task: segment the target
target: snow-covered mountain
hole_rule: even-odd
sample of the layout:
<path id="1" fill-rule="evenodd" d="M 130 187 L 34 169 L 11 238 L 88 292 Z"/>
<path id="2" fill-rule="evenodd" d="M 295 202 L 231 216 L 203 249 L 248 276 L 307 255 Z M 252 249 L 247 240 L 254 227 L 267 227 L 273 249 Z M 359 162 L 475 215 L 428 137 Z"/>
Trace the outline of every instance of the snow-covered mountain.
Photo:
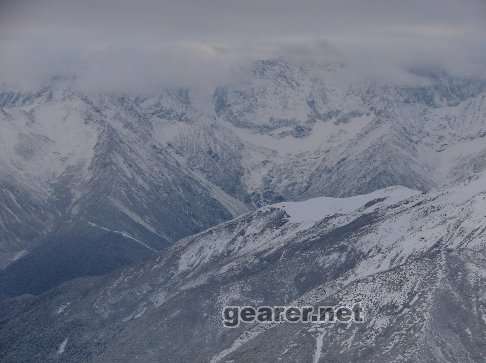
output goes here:
<path id="1" fill-rule="evenodd" d="M 337 62 L 324 65 L 299 65 L 280 59 L 257 61 L 244 78 L 208 91 L 213 97 L 203 102 L 187 89 L 162 90 L 158 95 L 94 94 L 80 91 L 69 79 L 55 79 L 43 88 L 32 92 L 4 90 L 0 94 L 0 239 L 0 264 L 12 269 L 24 263 L 23 271 L 31 270 L 26 256 L 38 261 L 33 253 L 51 257 L 41 259 L 48 265 L 55 256 L 64 256 L 69 245 L 55 241 L 74 241 L 82 230 L 89 234 L 91 229 L 114 234 L 131 251 L 133 246 L 143 256 L 152 255 L 183 237 L 196 233 L 260 206 L 281 201 L 295 201 L 322 196 L 335 197 L 356 195 L 395 185 L 426 191 L 460 182 L 484 169 L 486 122 L 486 82 L 454 77 L 441 72 L 410 71 L 419 82 L 404 85 L 349 78 L 346 65 Z M 122 265 L 133 260 L 123 254 L 107 264 Z M 82 275 L 91 273 L 83 264 Z M 70 263 L 60 261 L 60 270 Z"/>
<path id="2" fill-rule="evenodd" d="M 342 199 L 322 197 L 300 202 L 285 202 L 267 206 L 177 242 L 162 255 L 144 263 L 107 276 L 73 281 L 37 297 L 28 296 L 3 302 L 1 310 L 5 312 L 0 329 L 1 360 L 5 362 L 55 361 L 134 362 L 170 361 L 227 362 L 342 362 L 355 361 L 378 362 L 482 362 L 485 358 L 486 347 L 485 252 L 486 174 L 482 173 L 456 186 L 425 193 L 402 187 L 391 187 L 367 194 Z M 361 324 L 243 324 L 233 329 L 223 328 L 221 313 L 223 306 L 236 305 L 276 306 L 287 305 L 309 306 L 339 304 L 351 305 L 360 302 L 365 312 L 365 322 Z"/>
<path id="3" fill-rule="evenodd" d="M 97 228 L 101 231 L 117 232 L 121 239 L 152 255 L 180 238 L 197 232 L 247 211 L 247 207 L 200 174 L 187 167 L 172 153 L 154 139 L 154 124 L 133 107 L 133 100 L 127 101 L 122 97 L 98 97 L 94 100 L 65 89 L 46 89 L 35 95 L 3 94 L 2 99 L 0 175 L 2 182 L 0 213 L 2 217 L 0 227 L 2 264 L 16 263 L 61 234 L 67 243 L 59 245 L 55 253 L 50 254 L 51 259 L 61 257 L 70 239 L 76 239 L 80 228 Z M 106 263 L 96 260 L 97 249 L 93 247 L 94 256 L 90 264 Z"/>

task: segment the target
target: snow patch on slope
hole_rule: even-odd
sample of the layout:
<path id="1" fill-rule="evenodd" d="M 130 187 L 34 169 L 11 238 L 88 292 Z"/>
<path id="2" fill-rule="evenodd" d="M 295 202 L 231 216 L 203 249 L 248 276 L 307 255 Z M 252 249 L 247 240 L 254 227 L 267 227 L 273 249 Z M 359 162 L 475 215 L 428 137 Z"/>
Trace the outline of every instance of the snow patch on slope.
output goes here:
<path id="1" fill-rule="evenodd" d="M 59 345 L 57 352 L 58 355 L 62 355 L 65 351 L 65 349 L 67 345 L 69 339 L 67 338 L 65 338 L 63 342 Z"/>
<path id="2" fill-rule="evenodd" d="M 334 214 L 345 214 L 350 213 L 363 207 L 368 203 L 376 200 L 378 202 L 372 206 L 381 206 L 392 205 L 420 193 L 419 191 L 413 190 L 403 187 L 391 187 L 368 194 L 345 198 L 336 198 L 324 197 L 311 199 L 306 201 L 281 203 L 273 206 L 284 209 L 290 217 L 290 222 L 295 223 L 314 223 Z"/>

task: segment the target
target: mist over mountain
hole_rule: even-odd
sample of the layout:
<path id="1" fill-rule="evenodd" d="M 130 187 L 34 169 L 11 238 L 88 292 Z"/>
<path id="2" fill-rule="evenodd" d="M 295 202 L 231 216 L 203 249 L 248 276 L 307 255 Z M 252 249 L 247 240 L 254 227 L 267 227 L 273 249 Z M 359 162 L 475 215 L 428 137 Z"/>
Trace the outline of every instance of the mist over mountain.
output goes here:
<path id="1" fill-rule="evenodd" d="M 24 0 L 1 2 L 0 11 L 0 362 L 484 362 L 486 358 L 485 261 L 486 90 L 485 4 L 480 0 L 374 1 L 342 0 L 266 1 L 99 1 Z M 366 319 L 358 323 L 288 322 L 255 322 L 230 328 L 223 326 L 224 307 L 273 306 L 316 307 L 361 305 Z"/>

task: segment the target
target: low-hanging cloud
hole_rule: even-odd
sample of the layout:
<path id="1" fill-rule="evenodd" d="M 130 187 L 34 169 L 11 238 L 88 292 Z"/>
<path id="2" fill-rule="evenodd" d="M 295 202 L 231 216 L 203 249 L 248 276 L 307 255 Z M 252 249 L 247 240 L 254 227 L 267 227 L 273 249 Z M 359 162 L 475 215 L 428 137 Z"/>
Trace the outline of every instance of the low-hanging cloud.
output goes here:
<path id="1" fill-rule="evenodd" d="M 439 67 L 468 76 L 483 77 L 486 66 L 485 23 L 485 4 L 479 0 L 297 0 L 185 0 L 171 1 L 141 0 L 137 1 L 119 0 L 84 1 L 58 0 L 7 0 L 0 3 L 0 83 L 20 87 L 33 87 L 55 76 L 74 76 L 80 87 L 97 91 L 149 91 L 163 87 L 179 87 L 209 88 L 241 77 L 241 69 L 254 60 L 283 56 L 298 62 L 318 62 L 340 58 L 351 67 L 353 76 L 406 79 L 406 70 L 418 66 Z"/>

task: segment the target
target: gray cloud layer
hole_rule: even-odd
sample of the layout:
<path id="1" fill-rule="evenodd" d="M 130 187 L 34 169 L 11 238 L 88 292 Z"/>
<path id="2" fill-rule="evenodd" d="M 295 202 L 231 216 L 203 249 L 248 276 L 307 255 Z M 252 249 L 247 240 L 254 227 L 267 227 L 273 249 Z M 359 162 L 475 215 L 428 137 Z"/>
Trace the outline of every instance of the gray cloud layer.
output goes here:
<path id="1" fill-rule="evenodd" d="M 140 0 L 136 1 L 120 0 L 7 0 L 0 3 L 0 82 L 28 87 L 55 75 L 76 74 L 84 85 L 101 90 L 134 88 L 138 90 L 174 85 L 206 87 L 223 82 L 234 75 L 235 70 L 252 60 L 282 55 L 296 58 L 303 61 L 319 61 L 335 52 L 344 58 L 358 71 L 372 76 L 391 77 L 404 68 L 419 64 L 446 67 L 452 71 L 483 75 L 485 62 L 486 8 L 484 2 L 479 0 L 240 0 Z"/>

